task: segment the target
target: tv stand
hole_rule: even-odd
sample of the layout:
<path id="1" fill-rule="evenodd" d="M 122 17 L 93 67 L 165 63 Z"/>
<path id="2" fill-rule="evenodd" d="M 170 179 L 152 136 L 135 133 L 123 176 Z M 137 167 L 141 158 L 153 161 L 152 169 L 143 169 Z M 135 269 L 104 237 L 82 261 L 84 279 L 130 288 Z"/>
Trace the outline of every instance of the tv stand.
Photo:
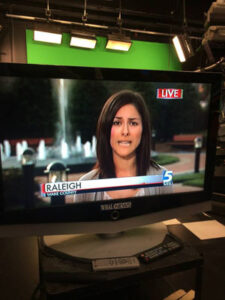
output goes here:
<path id="1" fill-rule="evenodd" d="M 155 260 L 148 264 L 140 263 L 140 267 L 136 269 L 115 271 L 111 271 L 93 272 L 91 261 L 87 259 L 80 259 L 65 255 L 57 250 L 45 245 L 48 239 L 44 238 L 45 243 L 39 243 L 40 267 L 40 283 L 43 292 L 47 299 L 83 299 L 84 297 L 101 298 L 100 296 L 114 291 L 136 286 L 144 281 L 153 283 L 149 288 L 154 289 L 154 281 L 163 278 L 168 275 L 178 272 L 182 272 L 193 269 L 194 286 L 195 294 L 195 300 L 201 300 L 201 289 L 202 273 L 203 257 L 193 248 L 187 244 L 183 244 L 180 250 L 175 252 L 171 255 L 165 256 Z M 106 242 L 112 239 L 101 239 Z"/>
<path id="2" fill-rule="evenodd" d="M 151 248 L 161 243 L 164 239 L 167 233 L 168 233 L 167 228 L 163 223 L 156 223 L 150 225 L 139 227 L 118 233 L 108 234 L 80 234 L 70 235 L 48 236 L 44 236 L 43 239 L 44 246 L 49 248 L 56 253 L 70 257 L 76 258 L 89 259 L 116 257 L 132 256 Z"/>

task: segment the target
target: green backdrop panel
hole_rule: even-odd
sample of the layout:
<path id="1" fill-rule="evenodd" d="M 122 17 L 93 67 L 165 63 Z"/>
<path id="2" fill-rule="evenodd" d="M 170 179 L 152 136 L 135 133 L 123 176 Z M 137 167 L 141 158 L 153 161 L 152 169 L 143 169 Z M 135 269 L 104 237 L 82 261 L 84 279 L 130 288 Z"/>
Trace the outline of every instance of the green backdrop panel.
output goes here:
<path id="1" fill-rule="evenodd" d="M 27 62 L 33 64 L 65 65 L 70 66 L 80 66 L 99 67 L 118 68 L 141 69 L 170 70 L 181 70 L 181 66 L 178 60 L 172 45 L 163 43 L 158 43 L 139 41 L 134 40 L 130 49 L 130 51 L 126 52 L 111 51 L 105 49 L 106 41 L 106 37 L 97 37 L 97 46 L 94 50 L 74 48 L 69 46 L 70 35 L 66 33 L 63 34 L 62 45 L 55 45 L 33 41 L 33 30 L 27 30 L 26 33 L 27 55 Z"/>

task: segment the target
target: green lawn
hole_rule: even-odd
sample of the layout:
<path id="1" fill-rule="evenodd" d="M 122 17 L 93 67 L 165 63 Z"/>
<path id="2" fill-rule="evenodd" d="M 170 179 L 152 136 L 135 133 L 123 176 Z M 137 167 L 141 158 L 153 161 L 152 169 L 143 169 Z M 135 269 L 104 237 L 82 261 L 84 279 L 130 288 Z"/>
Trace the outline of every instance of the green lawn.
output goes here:
<path id="1" fill-rule="evenodd" d="M 165 165 L 175 163 L 179 161 L 179 158 L 172 156 L 161 154 L 158 155 L 154 157 L 154 161 L 160 165 Z"/>
<path id="2" fill-rule="evenodd" d="M 173 183 L 181 183 L 185 185 L 195 186 L 198 187 L 202 187 L 204 183 L 204 173 L 202 172 L 198 172 L 200 173 L 191 173 L 180 175 L 174 175 L 173 178 Z"/>

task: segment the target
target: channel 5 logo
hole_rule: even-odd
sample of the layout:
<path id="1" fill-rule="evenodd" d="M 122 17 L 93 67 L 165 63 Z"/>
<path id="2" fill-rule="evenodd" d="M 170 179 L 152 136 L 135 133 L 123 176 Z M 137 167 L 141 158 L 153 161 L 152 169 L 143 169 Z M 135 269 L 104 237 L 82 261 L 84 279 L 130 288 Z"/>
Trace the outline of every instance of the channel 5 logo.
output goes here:
<path id="1" fill-rule="evenodd" d="M 173 172 L 171 171 L 164 171 L 163 174 L 163 185 L 165 186 L 172 185 L 173 183 L 172 178 L 173 180 Z"/>

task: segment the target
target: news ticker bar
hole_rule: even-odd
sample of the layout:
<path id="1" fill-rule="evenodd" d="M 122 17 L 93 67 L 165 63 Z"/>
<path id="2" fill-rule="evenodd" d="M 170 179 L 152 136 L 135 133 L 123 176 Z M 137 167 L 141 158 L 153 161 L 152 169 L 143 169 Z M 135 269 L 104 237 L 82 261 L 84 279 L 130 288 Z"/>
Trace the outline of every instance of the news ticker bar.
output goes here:
<path id="1" fill-rule="evenodd" d="M 125 189 L 143 188 L 161 186 L 167 186 L 173 184 L 172 179 L 172 175 L 173 177 L 172 171 L 164 171 L 159 175 L 152 175 L 131 177 L 127 177 L 106 179 L 87 180 L 81 181 L 68 181 L 51 183 L 41 184 L 41 196 L 44 197 L 60 196 L 67 195 L 85 193 L 89 193 L 105 191 Z"/>

